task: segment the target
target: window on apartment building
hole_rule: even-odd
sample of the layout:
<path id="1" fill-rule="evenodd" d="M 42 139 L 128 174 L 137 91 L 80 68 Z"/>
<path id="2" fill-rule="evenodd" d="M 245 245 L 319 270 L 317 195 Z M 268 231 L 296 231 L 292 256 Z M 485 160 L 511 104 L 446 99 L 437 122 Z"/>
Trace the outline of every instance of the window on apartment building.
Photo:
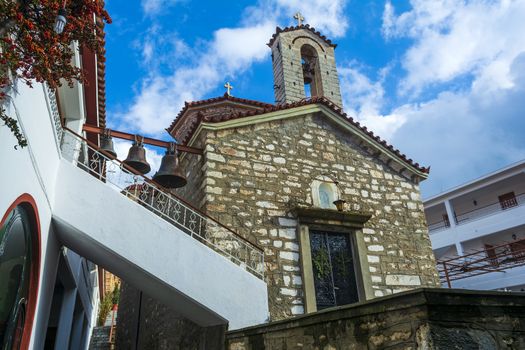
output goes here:
<path id="1" fill-rule="evenodd" d="M 317 310 L 335 306 L 353 303 L 359 300 L 358 294 L 354 260 L 349 234 L 317 230 L 311 230 L 309 235 L 310 239 L 310 243 L 316 302 Z"/>
<path id="2" fill-rule="evenodd" d="M 498 197 L 501 208 L 502 209 L 504 210 L 518 205 L 514 192 L 509 192 Z"/>

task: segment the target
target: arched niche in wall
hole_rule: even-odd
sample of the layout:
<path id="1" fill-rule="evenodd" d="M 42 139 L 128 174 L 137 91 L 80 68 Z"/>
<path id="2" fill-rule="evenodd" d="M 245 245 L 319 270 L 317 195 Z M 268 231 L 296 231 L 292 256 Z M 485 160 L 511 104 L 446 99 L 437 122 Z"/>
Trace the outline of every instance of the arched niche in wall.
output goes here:
<path id="1" fill-rule="evenodd" d="M 38 214 L 35 202 L 30 195 L 24 194 L 17 199 L 8 209 L 0 222 L 0 349 L 28 349 L 29 345 L 38 292 L 40 257 L 40 231 Z"/>
<path id="2" fill-rule="evenodd" d="M 326 176 L 321 176 L 312 182 L 311 187 L 312 199 L 314 207 L 325 209 L 336 209 L 336 207 L 333 203 L 338 197 L 338 189 L 336 185 L 333 180 Z"/>

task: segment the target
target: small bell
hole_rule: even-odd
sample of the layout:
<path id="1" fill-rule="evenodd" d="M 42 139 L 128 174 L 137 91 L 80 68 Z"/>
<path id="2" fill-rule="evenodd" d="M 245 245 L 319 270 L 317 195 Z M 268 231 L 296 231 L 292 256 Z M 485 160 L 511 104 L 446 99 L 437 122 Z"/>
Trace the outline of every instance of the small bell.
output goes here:
<path id="1" fill-rule="evenodd" d="M 302 65 L 303 70 L 304 84 L 308 84 L 312 83 L 314 75 L 313 72 L 313 67 L 311 67 L 311 65 L 308 61 L 304 61 Z"/>
<path id="2" fill-rule="evenodd" d="M 127 158 L 122 162 L 130 167 L 134 169 L 141 174 L 145 174 L 150 172 L 151 168 L 148 162 L 146 161 L 145 150 L 143 146 L 143 137 L 135 136 L 135 141 L 129 151 Z"/>
<path id="3" fill-rule="evenodd" d="M 114 159 L 117 157 L 117 153 L 115 152 L 114 147 L 113 141 L 109 129 L 104 129 L 104 130 L 100 137 L 100 150 L 101 150 L 106 153 L 106 154 L 110 159 Z"/>
<path id="4" fill-rule="evenodd" d="M 153 177 L 153 180 L 162 186 L 168 188 L 175 188 L 184 187 L 187 182 L 186 178 L 182 172 L 180 168 L 176 148 L 174 143 L 170 143 L 165 155 L 163 156 L 160 167 Z"/>

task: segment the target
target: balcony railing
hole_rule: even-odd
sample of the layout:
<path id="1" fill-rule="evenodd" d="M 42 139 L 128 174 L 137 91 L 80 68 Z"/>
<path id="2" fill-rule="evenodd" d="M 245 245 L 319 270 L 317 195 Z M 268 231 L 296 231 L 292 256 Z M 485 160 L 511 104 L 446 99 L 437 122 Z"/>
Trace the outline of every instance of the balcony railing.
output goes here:
<path id="1" fill-rule="evenodd" d="M 66 128 L 62 135 L 61 147 L 63 157 L 124 195 L 148 209 L 163 219 L 261 279 L 264 277 L 264 255 L 262 249 L 251 243 L 240 236 L 161 187 L 148 178 L 139 174 L 118 160 L 114 159 L 99 150 L 97 146 Z"/>
<path id="2" fill-rule="evenodd" d="M 514 198 L 503 201 L 501 201 L 484 206 L 468 212 L 460 214 L 456 216 L 456 221 L 458 225 L 484 217 L 503 211 L 511 210 L 511 209 L 525 204 L 525 194 L 520 194 Z"/>
<path id="3" fill-rule="evenodd" d="M 448 222 L 444 221 L 441 221 L 431 224 L 428 225 L 429 232 L 435 232 L 440 231 L 446 229 L 450 227 L 450 225 Z"/>
<path id="4" fill-rule="evenodd" d="M 500 201 L 475 209 L 471 211 L 456 215 L 455 221 L 457 225 L 461 225 L 471 221 L 474 221 L 482 218 L 488 216 L 504 211 L 512 210 L 514 208 L 525 205 L 525 194 L 521 194 L 513 198 L 504 201 Z M 429 232 L 433 233 L 449 228 L 450 224 L 444 220 L 442 220 L 428 225 Z"/>

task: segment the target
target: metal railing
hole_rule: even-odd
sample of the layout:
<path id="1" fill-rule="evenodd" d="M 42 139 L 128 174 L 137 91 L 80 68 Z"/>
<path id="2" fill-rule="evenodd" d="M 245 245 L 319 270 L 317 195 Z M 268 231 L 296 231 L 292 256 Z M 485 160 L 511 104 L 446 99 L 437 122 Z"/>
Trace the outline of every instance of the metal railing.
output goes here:
<path id="1" fill-rule="evenodd" d="M 46 84 L 43 85 L 47 99 L 49 111 L 51 113 L 52 119 L 55 129 L 57 141 L 62 139 L 63 129 L 56 95 L 56 91 L 52 89 Z"/>
<path id="2" fill-rule="evenodd" d="M 457 215 L 454 219 L 456 224 L 459 225 L 501 212 L 506 211 L 519 206 L 525 205 L 525 194 L 521 194 L 514 197 L 504 201 L 500 201 Z M 447 229 L 450 227 L 450 223 L 445 221 L 446 220 L 442 220 L 434 223 L 428 224 L 429 233 L 433 233 Z"/>
<path id="3" fill-rule="evenodd" d="M 447 222 L 443 220 L 432 224 L 428 224 L 428 225 L 429 232 L 433 232 L 432 233 L 446 229 L 450 227 L 450 223 Z"/>
<path id="4" fill-rule="evenodd" d="M 481 207 L 465 213 L 460 214 L 456 216 L 456 221 L 458 225 L 465 223 L 465 222 L 474 220 L 497 213 L 503 211 L 509 210 L 515 207 L 521 206 L 525 204 L 525 194 L 520 194 L 514 198 L 507 200 L 494 203 Z"/>
<path id="5" fill-rule="evenodd" d="M 121 193 L 131 199 L 210 248 L 251 273 L 262 280 L 264 276 L 264 255 L 263 250 L 203 213 L 161 187 L 148 178 L 137 173 L 131 168 L 102 151 L 95 145 L 65 127 L 62 137 L 61 146 L 63 157 Z"/>

